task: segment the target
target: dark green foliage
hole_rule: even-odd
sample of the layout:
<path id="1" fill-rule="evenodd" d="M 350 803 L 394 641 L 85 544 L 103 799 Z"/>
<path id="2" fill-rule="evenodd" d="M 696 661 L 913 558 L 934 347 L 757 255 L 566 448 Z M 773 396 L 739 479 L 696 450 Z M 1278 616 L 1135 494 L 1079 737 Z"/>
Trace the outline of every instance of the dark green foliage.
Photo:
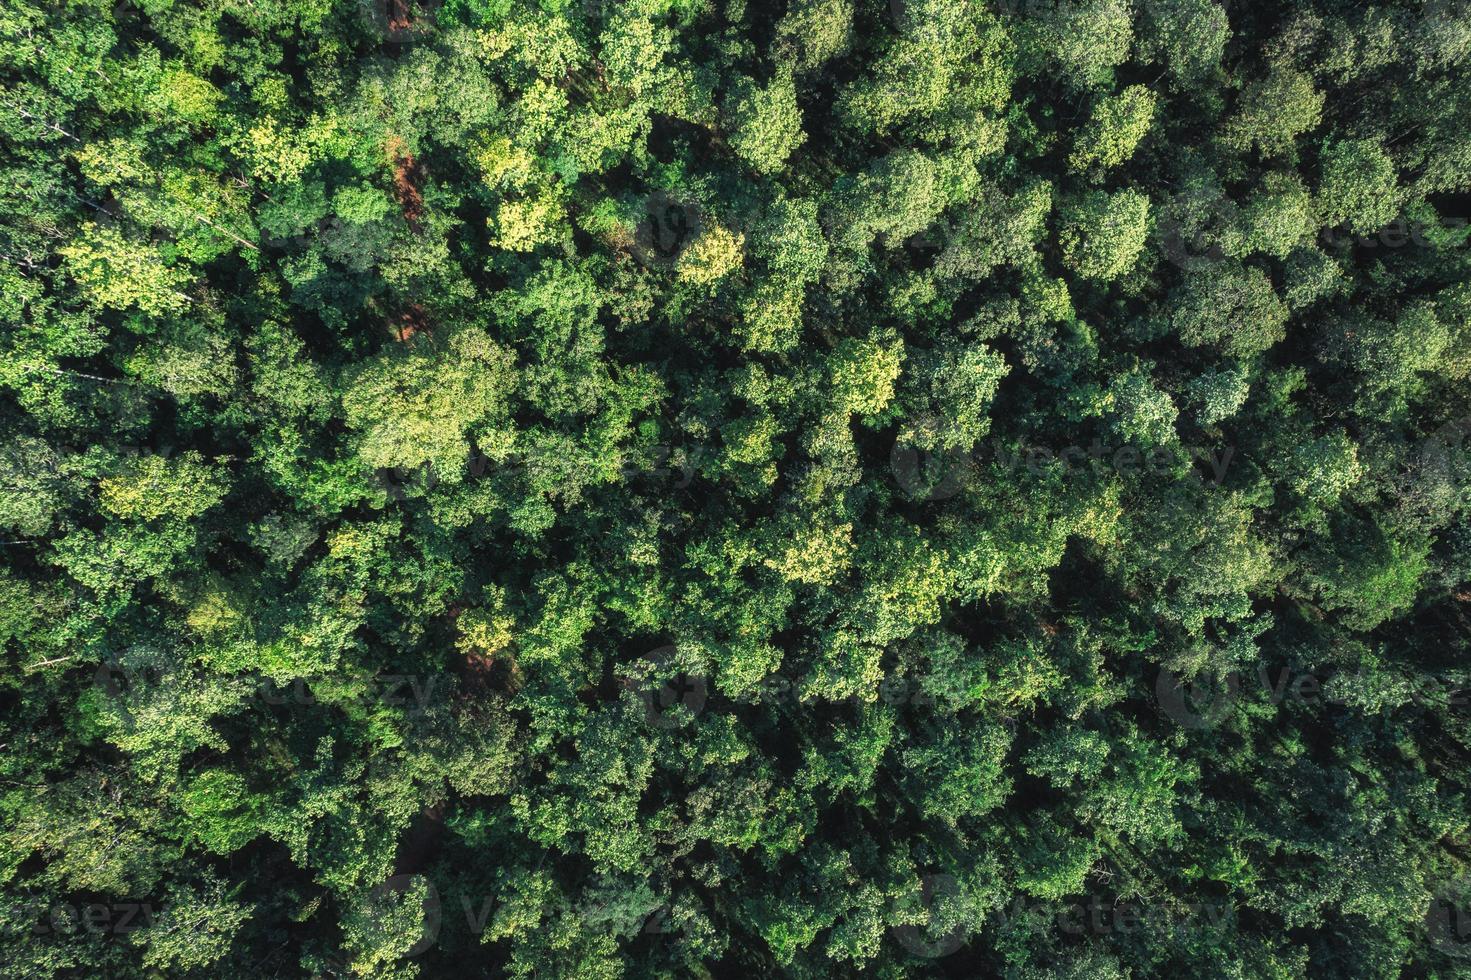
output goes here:
<path id="1" fill-rule="evenodd" d="M 14 0 L 0 21 L 0 641 L 0 973 L 7 977 L 1069 977 L 1471 977 L 1471 141 L 1471 12 L 1461 0 L 1223 4 L 1215 0 L 465 0 L 131 2 Z"/>

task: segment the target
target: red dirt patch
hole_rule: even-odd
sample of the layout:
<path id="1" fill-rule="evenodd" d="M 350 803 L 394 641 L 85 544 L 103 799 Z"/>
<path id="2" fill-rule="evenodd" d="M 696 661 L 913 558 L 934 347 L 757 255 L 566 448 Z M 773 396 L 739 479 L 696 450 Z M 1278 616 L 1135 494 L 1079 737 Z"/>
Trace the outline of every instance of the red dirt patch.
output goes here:
<path id="1" fill-rule="evenodd" d="M 428 332 L 429 328 L 426 312 L 420 304 L 412 304 L 391 321 L 389 325 L 396 339 L 400 341 L 405 341 L 416 334 L 422 332 Z"/>
<path id="2" fill-rule="evenodd" d="M 385 147 L 394 169 L 394 193 L 404 218 L 415 232 L 419 232 L 423 208 L 423 198 L 420 188 L 423 178 L 422 170 L 399 136 L 390 136 L 386 142 Z"/>
<path id="3" fill-rule="evenodd" d="M 512 652 L 508 650 L 503 657 L 498 658 L 479 650 L 471 650 L 453 662 L 453 669 L 461 683 L 461 698 L 472 698 L 485 692 L 496 691 L 514 693 L 522 687 L 523 680 L 520 669 Z M 448 611 L 451 623 L 456 624 L 464 610 L 464 606 L 454 605 Z"/>
<path id="4" fill-rule="evenodd" d="M 398 32 L 407 31 L 413 27 L 413 18 L 407 0 L 388 0 L 387 7 L 388 26 L 391 31 Z"/>

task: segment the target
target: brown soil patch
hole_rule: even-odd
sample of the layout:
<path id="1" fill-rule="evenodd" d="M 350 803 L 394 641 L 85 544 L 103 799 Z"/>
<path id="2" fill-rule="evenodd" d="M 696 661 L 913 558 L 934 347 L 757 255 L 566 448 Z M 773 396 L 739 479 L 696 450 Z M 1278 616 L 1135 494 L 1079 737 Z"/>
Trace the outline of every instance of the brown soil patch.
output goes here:
<path id="1" fill-rule="evenodd" d="M 461 697 L 470 698 L 485 692 L 505 692 L 514 694 L 524 683 L 520 669 L 511 650 L 507 650 L 503 657 L 497 658 L 479 650 L 473 650 L 454 660 L 453 669 L 460 682 Z M 464 610 L 464 606 L 454 605 L 448 611 L 451 624 L 455 624 Z"/>
<path id="2" fill-rule="evenodd" d="M 426 313 L 422 306 L 414 303 L 390 321 L 390 327 L 398 341 L 405 341 L 421 332 L 427 332 L 429 328 Z"/>
<path id="3" fill-rule="evenodd" d="M 409 30 L 413 25 L 413 18 L 407 0 L 388 0 L 387 7 L 388 26 L 391 31 L 400 32 Z"/>
<path id="4" fill-rule="evenodd" d="M 385 147 L 394 170 L 394 194 L 406 221 L 415 232 L 421 231 L 420 221 L 423 211 L 423 199 L 420 187 L 424 176 L 421 168 L 400 137 L 391 135 L 386 142 Z"/>

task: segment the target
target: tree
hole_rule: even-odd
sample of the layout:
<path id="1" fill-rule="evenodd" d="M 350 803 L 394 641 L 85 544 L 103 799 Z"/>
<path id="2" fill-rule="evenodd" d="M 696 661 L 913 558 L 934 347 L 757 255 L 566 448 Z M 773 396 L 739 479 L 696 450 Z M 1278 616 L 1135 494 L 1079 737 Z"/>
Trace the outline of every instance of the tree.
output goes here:
<path id="1" fill-rule="evenodd" d="M 801 125 L 801 115 L 796 103 L 795 89 L 791 75 L 780 75 L 764 88 L 758 88 L 754 82 L 747 82 L 737 89 L 729 112 L 732 130 L 731 143 L 736 152 L 758 172 L 770 173 L 780 169 L 786 159 L 805 137 Z"/>
<path id="2" fill-rule="evenodd" d="M 1148 231 L 1149 199 L 1136 191 L 1126 190 L 1111 195 L 1104 192 L 1091 192 L 1063 208 L 1063 225 L 1058 237 L 1064 263 L 1076 274 L 1087 279 L 1107 280 L 1116 278 L 1130 269 L 1143 249 Z"/>
<path id="3" fill-rule="evenodd" d="M 803 70 L 815 69 L 847 51 L 850 46 L 854 12 L 848 0 L 807 0 L 790 6 L 777 27 L 780 49 L 795 52 L 796 67 Z"/>
<path id="4" fill-rule="evenodd" d="M 467 328 L 445 338 L 442 352 L 427 343 L 392 347 L 353 372 L 344 391 L 343 409 L 347 424 L 358 433 L 358 455 L 367 467 L 412 469 L 428 465 L 444 479 L 457 480 L 470 457 L 472 437 L 503 453 L 509 446 L 511 432 L 506 426 L 513 357 L 481 331 Z"/>
<path id="5" fill-rule="evenodd" d="M 1321 175 L 1318 193 L 1318 209 L 1327 224 L 1345 224 L 1356 233 L 1374 232 L 1386 225 L 1398 214 L 1400 205 L 1396 169 L 1393 162 L 1376 141 L 1362 140 L 1330 140 L 1324 144 L 1321 155 Z"/>
<path id="6" fill-rule="evenodd" d="M 1054 63 L 1059 74 L 1068 85 L 1082 89 L 1107 87 L 1112 80 L 1114 69 L 1127 61 L 1133 38 L 1133 12 L 1127 0 L 1090 0 L 1079 4 L 1036 4 L 1040 14 L 1035 22 L 1036 36 L 1033 44 Z"/>
<path id="7" fill-rule="evenodd" d="M 1212 0 L 1146 0 L 1141 6 L 1142 19 L 1140 45 L 1151 61 L 1164 62 L 1178 87 L 1188 85 L 1217 70 L 1230 33 L 1227 11 Z"/>
<path id="8" fill-rule="evenodd" d="M 225 956 L 241 926 L 251 916 L 251 909 L 229 900 L 221 880 L 209 877 L 201 891 L 190 886 L 176 887 L 168 891 L 168 906 L 146 931 L 132 934 L 144 948 L 143 961 L 146 966 L 157 968 L 189 969 L 209 966 Z"/>
<path id="9" fill-rule="evenodd" d="M 1186 346 L 1217 345 L 1232 355 L 1249 355 L 1269 348 L 1283 339 L 1288 312 L 1274 291 L 1271 282 L 1259 268 L 1224 263 L 1221 267 L 1190 273 L 1178 291 L 1171 324 Z"/>
<path id="10" fill-rule="evenodd" d="M 862 977 L 1461 976 L 1471 895 L 1465 602 L 1471 583 L 1471 140 L 1471 20 L 1457 2 L 1228 4 L 1213 0 L 730 0 L 385 0 L 380 4 L 11 3 L 0 55 L 0 764 L 0 952 L 8 977 Z"/>
<path id="11" fill-rule="evenodd" d="M 1295 150 L 1297 137 L 1316 129 L 1321 122 L 1326 98 L 1314 85 L 1310 76 L 1290 68 L 1276 68 L 1266 77 L 1248 84 L 1241 92 L 1235 112 L 1227 121 L 1222 134 L 1226 146 L 1239 153 L 1254 148 L 1265 157 L 1289 156 Z"/>
<path id="12" fill-rule="evenodd" d="M 1149 130 L 1157 104 L 1155 95 L 1142 86 L 1134 85 L 1099 102 L 1088 125 L 1078 136 L 1069 164 L 1074 171 L 1083 172 L 1093 169 L 1100 171 L 1115 167 L 1127 161 Z"/>

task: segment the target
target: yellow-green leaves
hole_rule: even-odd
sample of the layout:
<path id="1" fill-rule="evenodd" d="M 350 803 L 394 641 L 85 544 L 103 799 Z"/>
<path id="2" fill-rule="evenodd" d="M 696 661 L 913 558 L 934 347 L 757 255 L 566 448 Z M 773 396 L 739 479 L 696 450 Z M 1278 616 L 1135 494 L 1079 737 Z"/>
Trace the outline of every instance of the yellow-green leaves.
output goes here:
<path id="1" fill-rule="evenodd" d="M 67 270 L 79 288 L 90 301 L 102 306 L 122 310 L 135 308 L 156 317 L 180 312 L 190 304 L 190 297 L 182 290 L 191 283 L 191 277 L 181 269 L 166 264 L 156 248 L 148 243 L 127 238 L 113 226 L 89 222 L 83 226 L 81 236 L 58 250 L 66 262 Z"/>
<path id="2" fill-rule="evenodd" d="M 782 536 L 783 542 L 775 555 L 766 559 L 764 564 L 778 572 L 786 581 L 811 585 L 830 584 L 849 566 L 852 545 L 852 524 L 824 524 L 797 520 Z"/>
<path id="3" fill-rule="evenodd" d="M 390 348 L 348 375 L 342 403 L 348 426 L 358 434 L 358 455 L 369 468 L 411 468 L 430 463 L 440 479 L 456 480 L 470 454 L 471 437 L 503 433 L 514 381 L 514 356 L 477 329 L 464 329 L 424 342 Z"/>
<path id="4" fill-rule="evenodd" d="M 791 74 L 787 73 L 778 76 L 764 88 L 748 81 L 738 88 L 729 111 L 732 146 L 739 155 L 758 172 L 771 173 L 780 169 L 791 152 L 806 139 Z"/>
<path id="5" fill-rule="evenodd" d="M 1105 98 L 1097 105 L 1087 126 L 1079 133 L 1069 164 L 1074 172 L 1103 171 L 1123 164 L 1133 155 L 1137 146 L 1148 132 L 1157 107 L 1156 95 L 1141 85 L 1132 85 L 1116 95 Z"/>
<path id="6" fill-rule="evenodd" d="M 157 95 L 156 108 L 164 114 L 196 126 L 203 125 L 216 119 L 218 106 L 224 96 L 209 81 L 181 68 L 171 68 L 163 73 Z"/>
<path id="7" fill-rule="evenodd" d="M 865 416 L 877 415 L 887 407 L 894 396 L 895 384 L 901 370 L 903 359 L 903 343 L 896 337 L 876 339 L 850 339 L 842 341 L 833 351 L 831 357 L 831 384 L 834 400 L 841 410 Z"/>
<path id="8" fill-rule="evenodd" d="M 844 52 L 851 43 L 854 11 L 850 0 L 799 0 L 789 5 L 777 28 L 776 49 L 784 56 L 790 56 L 798 69 L 805 70 L 817 67 Z"/>
<path id="9" fill-rule="evenodd" d="M 702 234 L 685 248 L 679 255 L 676 268 L 676 277 L 683 281 L 702 286 L 710 286 L 742 266 L 744 255 L 744 236 L 717 224 L 708 224 Z"/>
<path id="10" fill-rule="evenodd" d="M 1010 36 L 982 5 L 956 0 L 911 0 L 890 5 L 899 22 L 897 35 L 888 40 L 881 55 L 866 72 L 841 88 L 836 108 L 844 124 L 858 131 L 886 135 L 906 121 L 928 117 L 942 117 L 947 109 L 958 110 L 957 134 L 969 128 L 963 120 L 977 112 L 998 112 L 1003 109 L 1013 83 L 1013 46 Z"/>
<path id="11" fill-rule="evenodd" d="M 219 468 L 206 463 L 199 453 L 190 451 L 173 458 L 150 454 L 138 456 L 124 466 L 119 474 L 102 479 L 99 485 L 99 500 L 104 511 L 116 517 L 146 521 L 164 517 L 191 518 L 199 515 L 223 500 L 226 486 Z"/>
<path id="12" fill-rule="evenodd" d="M 1034 46 L 1034 56 L 1052 63 L 1065 82 L 1074 88 L 1094 88 L 1107 86 L 1113 79 L 1115 69 L 1128 59 L 1133 39 L 1133 10 L 1128 0 L 1084 0 L 1080 2 L 1049 4 L 1027 4 L 1028 8 L 1037 11 L 1039 15 L 1022 33 Z"/>
<path id="13" fill-rule="evenodd" d="M 1326 96 L 1316 89 L 1310 76 L 1289 68 L 1280 68 L 1273 71 L 1264 79 L 1251 83 L 1240 95 L 1235 113 L 1228 121 L 1223 134 L 1225 144 L 1239 153 L 1254 147 L 1266 157 L 1288 155 L 1294 149 L 1297 137 L 1316 128 L 1321 122 Z"/>
<path id="14" fill-rule="evenodd" d="M 1059 239 L 1063 261 L 1073 271 L 1086 279 L 1108 280 L 1119 277 L 1133 266 L 1144 246 L 1148 229 L 1149 199 L 1139 192 L 1131 189 L 1112 194 L 1092 192 L 1071 204 L 1064 212 L 1064 223 Z"/>

